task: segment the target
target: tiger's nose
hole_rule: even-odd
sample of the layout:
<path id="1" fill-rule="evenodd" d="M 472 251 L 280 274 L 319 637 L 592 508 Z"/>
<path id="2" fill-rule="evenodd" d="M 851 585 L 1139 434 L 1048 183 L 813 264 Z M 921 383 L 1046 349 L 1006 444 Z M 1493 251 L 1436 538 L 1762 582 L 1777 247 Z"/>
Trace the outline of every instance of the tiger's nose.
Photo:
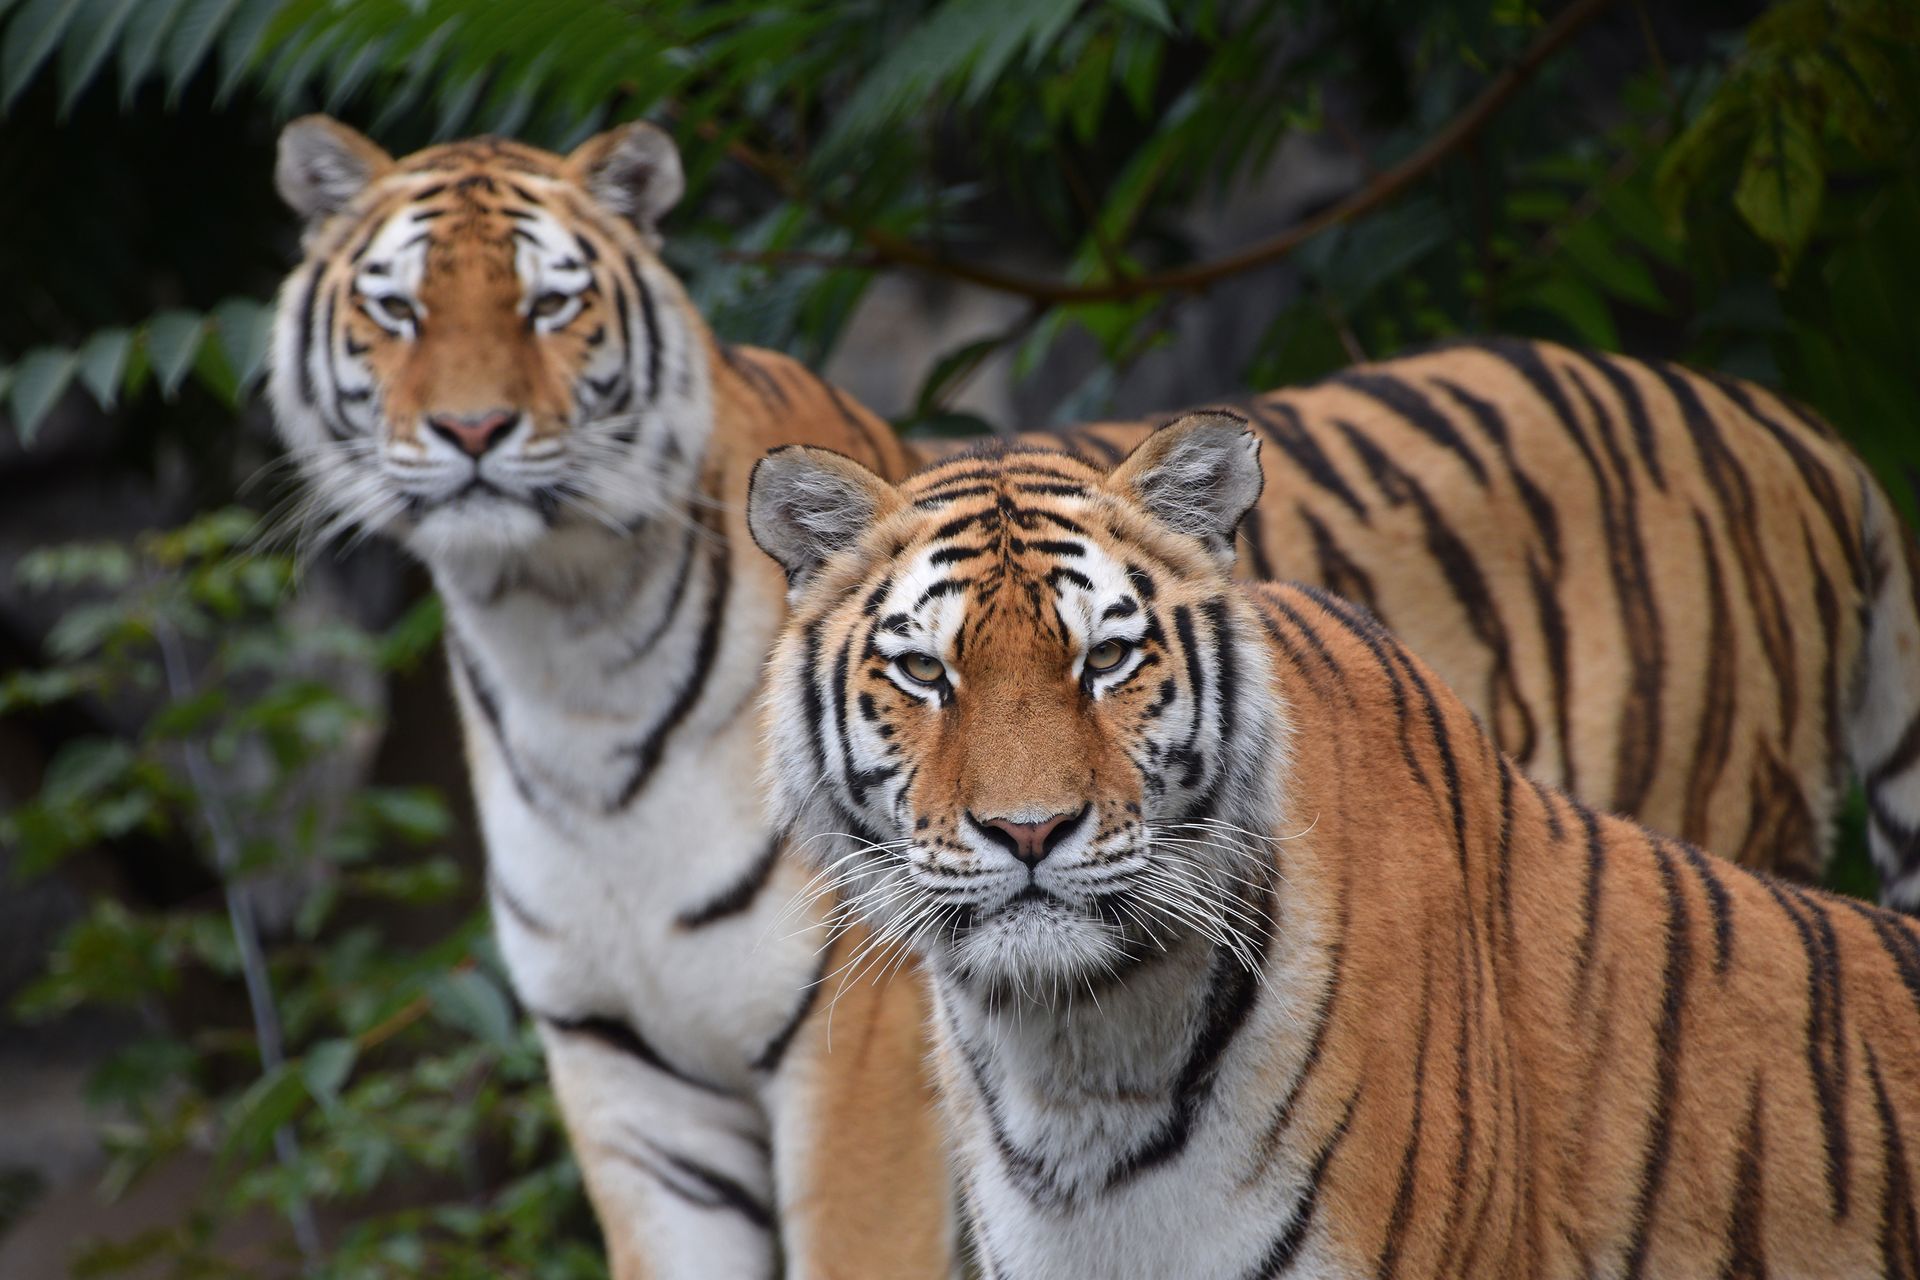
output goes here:
<path id="1" fill-rule="evenodd" d="M 496 410 L 472 415 L 430 415 L 425 419 L 429 428 L 475 458 L 479 458 L 505 438 L 519 421 L 520 415 L 517 411 Z"/>
<path id="2" fill-rule="evenodd" d="M 1075 813 L 1059 813 L 1037 821 L 1014 821 L 1002 818 L 973 819 L 986 836 L 1009 851 L 1018 859 L 1030 867 L 1036 866 L 1076 829 L 1089 810 L 1084 807 Z"/>

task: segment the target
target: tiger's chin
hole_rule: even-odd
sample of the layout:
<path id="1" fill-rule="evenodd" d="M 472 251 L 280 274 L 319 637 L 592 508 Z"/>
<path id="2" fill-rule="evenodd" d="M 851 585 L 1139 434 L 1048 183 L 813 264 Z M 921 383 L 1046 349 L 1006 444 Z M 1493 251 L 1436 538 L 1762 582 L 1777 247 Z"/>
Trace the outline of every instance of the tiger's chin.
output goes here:
<path id="1" fill-rule="evenodd" d="M 1093 909 L 1050 896 L 1019 899 L 988 914 L 978 915 L 945 944 L 947 968 L 966 979 L 1031 995 L 1046 996 L 1053 988 L 1074 988 L 1108 975 L 1125 962 L 1129 948 L 1113 923 Z"/>
<path id="2" fill-rule="evenodd" d="M 461 559 L 501 559 L 532 549 L 552 532 L 550 520 L 532 503 L 502 492 L 472 494 L 432 505 L 403 520 L 405 542 L 410 551 L 430 563 Z"/>

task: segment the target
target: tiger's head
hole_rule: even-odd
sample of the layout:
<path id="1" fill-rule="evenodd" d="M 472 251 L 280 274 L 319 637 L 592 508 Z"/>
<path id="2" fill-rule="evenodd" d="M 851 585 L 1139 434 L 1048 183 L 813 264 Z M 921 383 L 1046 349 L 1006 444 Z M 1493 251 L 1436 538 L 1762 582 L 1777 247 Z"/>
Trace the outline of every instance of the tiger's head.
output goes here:
<path id="1" fill-rule="evenodd" d="M 683 191 L 680 161 L 671 140 L 651 125 L 632 123 L 592 138 L 566 156 L 488 137 L 436 146 L 396 161 L 358 132 L 325 117 L 306 117 L 282 132 L 276 178 L 282 196 L 305 221 L 304 258 L 280 292 L 273 343 L 271 394 L 281 435 L 300 461 L 335 529 L 354 526 L 393 533 L 430 558 L 467 554 L 494 556 L 529 547 L 562 526 L 628 528 L 665 510 L 692 482 L 711 427 L 704 332 L 676 279 L 659 263 L 657 222 Z"/>
<path id="2" fill-rule="evenodd" d="M 923 952 L 940 971 L 1011 992 L 1068 991 L 1184 943 L 1236 946 L 1259 912 L 1273 860 L 1263 852 L 1277 812 L 1284 725 L 1260 624 L 1230 582 L 1234 532 L 1261 490 L 1257 438 L 1231 414 L 1192 415 L 1152 435 L 1109 475 L 1061 453 L 995 447 L 951 460 L 894 487 L 844 456 L 803 446 L 774 451 L 755 468 L 748 517 L 756 541 L 787 569 L 794 608 L 771 661 L 765 707 L 772 803 L 778 819 L 880 937 Z"/>

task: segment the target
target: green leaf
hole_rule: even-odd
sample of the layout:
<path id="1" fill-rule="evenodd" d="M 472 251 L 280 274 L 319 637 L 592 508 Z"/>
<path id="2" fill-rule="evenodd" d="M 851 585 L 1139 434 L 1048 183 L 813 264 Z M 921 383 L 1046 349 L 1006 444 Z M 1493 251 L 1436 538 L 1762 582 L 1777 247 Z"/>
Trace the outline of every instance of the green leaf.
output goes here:
<path id="1" fill-rule="evenodd" d="M 163 395 L 171 399 L 192 366 L 206 334 L 206 321 L 201 315 L 183 309 L 159 313 L 149 322 L 146 332 L 146 346 Z"/>
<path id="2" fill-rule="evenodd" d="M 438 595 L 427 595 L 409 608 L 381 637 L 378 650 L 378 662 L 386 670 L 409 670 L 438 642 L 443 630 L 443 608 Z"/>
<path id="3" fill-rule="evenodd" d="M 202 64 L 224 25 L 233 15 L 241 0 L 188 0 L 167 39 L 164 69 L 167 77 L 169 103 L 177 103 L 185 86 Z"/>
<path id="4" fill-rule="evenodd" d="M 134 752 L 124 741 L 106 738 L 83 738 L 65 744 L 49 765 L 40 791 L 43 802 L 70 805 L 93 798 L 124 781 L 134 762 Z"/>
<path id="5" fill-rule="evenodd" d="M 1163 0 L 1107 0 L 1112 7 L 1149 24 L 1162 32 L 1170 34 L 1174 32 L 1174 24 Z"/>
<path id="6" fill-rule="evenodd" d="M 8 111 L 31 81 L 38 68 L 53 51 L 85 0 L 27 0 L 7 25 L 4 38 L 0 40 L 0 112 Z"/>
<path id="7" fill-rule="evenodd" d="M 1600 293 L 1572 275 L 1556 274 L 1527 294 L 1526 301 L 1557 316 L 1566 323 L 1581 342 L 1599 350 L 1619 350 L 1619 337 L 1606 303 Z"/>
<path id="8" fill-rule="evenodd" d="M 496 983 L 484 973 L 473 968 L 440 975 L 429 984 L 428 990 L 436 1016 L 449 1026 L 485 1043 L 503 1047 L 513 1042 L 514 1020 L 510 1004 Z"/>
<path id="9" fill-rule="evenodd" d="M 1734 195 L 1734 204 L 1753 231 L 1777 251 L 1782 280 L 1813 232 L 1825 191 L 1825 175 L 1817 132 L 1791 107 L 1775 103 L 1763 117 L 1750 146 Z"/>
<path id="10" fill-rule="evenodd" d="M 31 444 L 45 416 L 58 401 L 70 382 L 77 364 L 77 356 L 72 352 L 55 348 L 42 348 L 28 353 L 14 368 L 9 393 L 9 403 L 16 430 L 23 445 Z"/>
<path id="11" fill-rule="evenodd" d="M 972 375 L 985 361 L 993 356 L 1008 341 L 1003 334 L 963 344 L 942 356 L 934 365 L 924 380 L 916 397 L 914 419 L 931 417 L 942 412 L 949 390 Z"/>
<path id="12" fill-rule="evenodd" d="M 143 0 L 87 0 L 87 8 L 75 23 L 75 35 L 61 43 L 59 73 L 61 89 L 60 113 L 65 117 L 99 72 L 133 10 Z"/>
<path id="13" fill-rule="evenodd" d="M 185 0 L 142 0 L 133 13 L 120 47 L 121 96 L 123 107 L 130 107 L 137 93 L 158 61 L 166 36 Z"/>
<path id="14" fill-rule="evenodd" d="M 103 409 L 111 410 L 117 403 L 133 340 L 132 332 L 123 328 L 112 328 L 95 332 L 81 348 L 77 357 L 77 375 Z"/>
<path id="15" fill-rule="evenodd" d="M 317 1043 L 304 1055 L 300 1065 L 301 1078 L 312 1097 L 324 1107 L 330 1107 L 338 1102 L 340 1091 L 352 1073 L 358 1053 L 354 1040 L 338 1038 Z"/>
<path id="16" fill-rule="evenodd" d="M 418 787 L 407 788 L 380 787 L 366 789 L 361 797 L 369 812 L 381 823 L 409 841 L 422 842 L 443 837 L 451 827 L 451 815 L 440 795 L 430 788 Z"/>
<path id="17" fill-rule="evenodd" d="M 236 1152 L 256 1158 L 265 1152 L 276 1131 L 293 1120 L 305 1108 L 310 1096 L 306 1083 L 292 1064 L 282 1063 L 256 1080 L 229 1111 L 222 1152 L 228 1156 Z"/>

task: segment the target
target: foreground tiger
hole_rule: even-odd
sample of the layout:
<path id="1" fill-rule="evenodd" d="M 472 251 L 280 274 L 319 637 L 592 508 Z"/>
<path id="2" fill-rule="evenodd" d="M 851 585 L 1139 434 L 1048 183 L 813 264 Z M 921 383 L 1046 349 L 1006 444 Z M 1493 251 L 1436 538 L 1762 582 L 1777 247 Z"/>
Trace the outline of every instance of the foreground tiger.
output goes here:
<path id="1" fill-rule="evenodd" d="M 983 1264 L 991 1277 L 1920 1275 L 1920 932 L 1904 917 L 1752 875 L 1533 781 L 1497 749 L 1460 700 L 1362 610 L 1316 589 L 1230 581 L 1234 532 L 1260 492 L 1259 442 L 1243 420 L 1207 413 L 1153 435 L 1108 476 L 1061 453 L 990 449 L 937 466 L 896 488 L 849 459 L 809 448 L 774 452 L 754 475 L 749 523 L 796 584 L 793 614 L 770 662 L 765 716 L 775 808 L 881 937 L 921 955 L 935 992 L 937 1061 Z"/>
<path id="2" fill-rule="evenodd" d="M 446 605 L 448 644 L 488 853 L 495 928 L 519 998 L 539 1020 L 551 1072 L 619 1276 L 769 1274 L 783 1253 L 789 1277 L 930 1274 L 948 1265 L 953 1223 L 920 1045 L 918 985 L 861 978 L 857 932 L 826 938 L 825 905 L 781 917 L 803 880 L 753 794 L 760 750 L 751 707 L 784 606 L 781 575 L 751 544 L 741 515 L 751 464 L 775 443 L 829 445 L 896 479 L 916 463 L 874 417 L 785 358 L 717 343 L 658 254 L 658 222 L 681 190 L 677 153 L 659 132 L 636 124 L 591 140 L 567 157 L 485 138 L 394 159 L 344 126 L 314 118 L 288 127 L 279 185 L 307 223 L 304 259 L 281 292 L 271 382 L 278 424 L 326 514 L 401 540 L 428 564 Z M 1370 367 L 1251 406 L 1270 443 L 1266 497 L 1249 529 L 1249 564 L 1336 587 L 1370 601 L 1476 702 L 1503 743 L 1596 802 L 1628 808 L 1750 859 L 1809 867 L 1822 856 L 1844 744 L 1868 772 L 1889 892 L 1903 893 L 1920 815 L 1920 668 L 1911 576 L 1884 498 L 1842 446 L 1766 392 L 1629 360 L 1507 343 L 1450 350 Z M 1145 428 L 1107 424 L 1072 437 L 1097 457 L 1125 449 Z"/>

